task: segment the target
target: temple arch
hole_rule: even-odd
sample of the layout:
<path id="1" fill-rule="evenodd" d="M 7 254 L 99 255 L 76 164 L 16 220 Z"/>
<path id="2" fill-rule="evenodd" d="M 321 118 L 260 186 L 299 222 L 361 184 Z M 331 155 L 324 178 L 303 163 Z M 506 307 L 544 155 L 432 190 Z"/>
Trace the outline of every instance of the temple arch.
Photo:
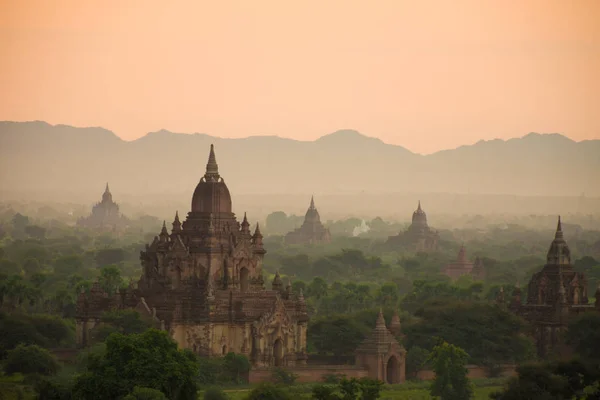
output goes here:
<path id="1" fill-rule="evenodd" d="M 395 384 L 400 383 L 399 362 L 396 356 L 392 355 L 388 360 L 386 367 L 386 380 L 388 384 Z"/>
<path id="2" fill-rule="evenodd" d="M 275 366 L 283 366 L 283 342 L 281 338 L 278 338 L 274 343 L 273 347 L 274 363 Z"/>
<path id="3" fill-rule="evenodd" d="M 247 268 L 246 267 L 242 267 L 240 271 L 240 288 L 241 292 L 245 292 L 248 290 L 249 286 L 249 272 Z"/>

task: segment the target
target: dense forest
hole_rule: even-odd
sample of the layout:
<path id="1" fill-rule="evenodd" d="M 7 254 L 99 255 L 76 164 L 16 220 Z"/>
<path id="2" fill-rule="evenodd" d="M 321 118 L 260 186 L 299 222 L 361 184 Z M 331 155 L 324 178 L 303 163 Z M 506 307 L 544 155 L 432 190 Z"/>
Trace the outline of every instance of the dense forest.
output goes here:
<path id="1" fill-rule="evenodd" d="M 302 290 L 309 310 L 308 347 L 309 357 L 350 363 L 356 348 L 374 326 L 380 308 L 388 322 L 394 313 L 399 313 L 403 332 L 396 337 L 407 350 L 407 378 L 414 379 L 418 370 L 435 368 L 435 357 L 447 342 L 464 353 L 464 363 L 487 367 L 491 381 L 474 390 L 476 396 L 493 394 L 498 399 L 513 399 L 520 390 L 530 390 L 537 385 L 558 399 L 570 390 L 598 394 L 598 372 L 588 365 L 598 357 L 600 317 L 594 315 L 573 321 L 568 335 L 578 357 L 569 363 L 538 363 L 529 324 L 506 309 L 515 286 L 526 286 L 532 274 L 543 266 L 555 223 L 555 216 L 539 216 L 550 225 L 543 229 L 531 228 L 531 216 L 505 223 L 477 215 L 475 227 L 440 230 L 440 250 L 434 253 L 416 253 L 409 248 L 390 248 L 384 240 L 404 229 L 404 224 L 379 218 L 368 221 L 353 219 L 327 222 L 333 237 L 331 244 L 285 246 L 282 235 L 297 224 L 299 218 L 275 211 L 266 220 L 264 278 L 268 288 L 277 271 L 296 293 Z M 162 220 L 144 215 L 132 220 L 125 232 L 102 234 L 74 227 L 68 216 L 62 216 L 40 207 L 26 216 L 10 204 L 0 206 L 0 355 L 3 365 L 0 393 L 14 393 L 14 398 L 75 399 L 125 398 L 130 399 L 193 399 L 201 389 L 207 399 L 227 395 L 212 387 L 242 387 L 250 365 L 245 357 L 231 353 L 221 359 L 202 359 L 181 349 L 134 311 L 106 312 L 93 337 L 94 346 L 78 354 L 75 362 L 63 363 L 57 359 L 57 349 L 75 348 L 74 318 L 78 293 L 89 291 L 95 281 L 111 295 L 140 277 L 139 251 L 159 232 Z M 585 229 L 574 223 L 563 225 L 576 270 L 587 274 L 591 303 L 600 279 L 600 230 Z M 354 382 L 332 378 L 327 387 L 297 388 L 297 393 L 266 384 L 243 393 L 249 398 L 264 398 L 256 390 L 291 398 L 329 398 L 324 393 L 341 396 L 355 383 L 357 393 L 382 395 L 393 390 L 368 381 Z M 460 246 L 466 246 L 468 259 L 481 258 L 485 269 L 485 279 L 476 282 L 468 274 L 453 281 L 440 271 L 444 265 L 456 259 Z M 517 379 L 497 378 L 501 364 L 520 364 Z M 290 385 L 295 379 L 284 371 L 276 371 L 278 382 Z M 417 381 L 397 390 L 422 390 Z M 502 303 L 497 300 L 500 289 L 506 294 Z M 575 385 L 572 376 L 586 377 Z M 394 395 L 387 394 L 387 398 L 405 398 Z M 234 391 L 227 396 L 238 398 Z"/>

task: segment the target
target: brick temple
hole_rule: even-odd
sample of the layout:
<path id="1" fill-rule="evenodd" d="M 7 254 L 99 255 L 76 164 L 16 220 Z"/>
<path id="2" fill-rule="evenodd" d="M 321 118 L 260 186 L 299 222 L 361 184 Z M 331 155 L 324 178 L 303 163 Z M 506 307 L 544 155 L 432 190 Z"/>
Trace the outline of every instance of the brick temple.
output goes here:
<path id="1" fill-rule="evenodd" d="M 387 243 L 389 246 L 410 248 L 415 251 L 420 252 L 433 252 L 438 250 L 439 233 L 428 226 L 427 215 L 421 206 L 421 202 L 419 201 L 417 210 L 413 212 L 411 225 L 409 227 L 405 232 L 400 232 L 398 235 L 389 237 Z"/>
<path id="2" fill-rule="evenodd" d="M 95 230 L 106 231 L 117 231 L 127 226 L 129 222 L 127 218 L 120 213 L 119 206 L 113 199 L 108 183 L 107 184 L 100 202 L 96 203 L 92 208 L 91 214 L 89 216 L 79 218 L 76 223 L 77 226 Z"/>
<path id="3" fill-rule="evenodd" d="M 180 347 L 188 349 L 202 356 L 214 357 L 233 352 L 248 356 L 254 366 L 294 366 L 306 363 L 306 333 L 308 317 L 302 293 L 293 293 L 289 284 L 285 287 L 276 279 L 270 289 L 265 288 L 262 272 L 262 262 L 266 251 L 263 246 L 263 237 L 257 224 L 252 233 L 246 214 L 240 223 L 232 211 L 232 199 L 224 179 L 220 176 L 213 146 L 211 145 L 206 171 L 196 187 L 191 202 L 191 210 L 182 224 L 176 212 L 170 233 L 164 223 L 161 231 L 140 255 L 143 271 L 138 283 L 112 296 L 103 291 L 96 282 L 89 294 L 80 293 L 77 303 L 77 341 L 80 346 L 89 345 L 93 328 L 99 325 L 102 314 L 107 310 L 135 309 L 152 319 L 158 327 L 167 331 Z"/>
<path id="4" fill-rule="evenodd" d="M 305 215 L 304 221 L 301 227 L 289 233 L 285 236 L 285 244 L 325 244 L 331 242 L 331 236 L 329 230 L 322 225 L 319 213 L 315 206 L 314 195 L 311 199 L 310 205 Z"/>
<path id="5" fill-rule="evenodd" d="M 517 287 L 514 291 L 510 303 L 510 309 L 530 322 L 534 328 L 534 336 L 538 354 L 542 359 L 554 354 L 560 354 L 568 350 L 562 341 L 563 333 L 567 330 L 569 322 L 575 317 L 586 312 L 600 312 L 600 285 L 595 294 L 595 304 L 590 304 L 587 291 L 587 280 L 583 273 L 575 271 L 571 262 L 571 252 L 564 238 L 560 217 L 559 216 L 555 237 L 548 250 L 546 263 L 543 268 L 532 276 L 527 288 L 527 298 L 524 305 L 521 298 L 521 289 Z"/>

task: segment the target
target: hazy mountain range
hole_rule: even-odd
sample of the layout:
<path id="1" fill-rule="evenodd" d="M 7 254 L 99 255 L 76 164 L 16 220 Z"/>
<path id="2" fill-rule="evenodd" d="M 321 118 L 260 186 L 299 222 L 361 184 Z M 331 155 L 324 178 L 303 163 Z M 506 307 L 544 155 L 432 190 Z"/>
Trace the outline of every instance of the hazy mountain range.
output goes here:
<path id="1" fill-rule="evenodd" d="M 559 134 L 529 134 L 519 139 L 481 141 L 476 144 L 426 155 L 416 154 L 400 146 L 390 145 L 351 130 L 338 131 L 311 142 L 305 142 L 271 136 L 260 136 L 241 139 L 222 139 L 203 134 L 180 134 L 162 130 L 130 142 L 124 141 L 110 131 L 100 128 L 80 128 L 36 122 L 0 122 L 0 192 L 65 193 L 94 193 L 98 198 L 107 180 L 115 192 L 149 195 L 165 193 L 191 193 L 204 172 L 210 144 L 214 143 L 220 172 L 234 194 L 297 194 L 301 195 L 368 192 L 381 193 L 462 193 L 561 196 L 600 196 L 600 139 L 577 142 Z"/>

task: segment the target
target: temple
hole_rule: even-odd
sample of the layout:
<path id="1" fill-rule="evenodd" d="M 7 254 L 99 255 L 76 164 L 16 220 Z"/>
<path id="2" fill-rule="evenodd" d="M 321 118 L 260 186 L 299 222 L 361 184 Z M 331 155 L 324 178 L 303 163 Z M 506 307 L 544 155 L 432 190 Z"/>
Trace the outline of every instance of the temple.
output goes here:
<path id="1" fill-rule="evenodd" d="M 456 261 L 449 263 L 442 269 L 442 273 L 453 279 L 455 279 L 463 275 L 471 275 L 474 280 L 483 280 L 485 277 L 485 272 L 482 260 L 478 256 L 473 263 L 467 259 L 465 246 L 463 244 L 459 251 Z"/>
<path id="2" fill-rule="evenodd" d="M 128 219 L 120 213 L 118 204 L 114 202 L 109 187 L 108 183 L 107 183 L 101 202 L 95 204 L 92 208 L 91 214 L 87 217 L 82 217 L 77 220 L 76 225 L 82 227 L 92 229 L 105 231 L 110 230 L 114 231 L 124 228 L 128 223 Z"/>
<path id="3" fill-rule="evenodd" d="M 392 320 L 392 324 L 395 330 L 394 334 L 387 328 L 382 311 L 380 310 L 375 328 L 356 350 L 356 365 L 367 370 L 369 378 L 376 379 L 389 384 L 403 383 L 405 380 L 405 365 L 406 351 L 403 346 L 399 344 L 394 335 L 398 336 L 400 333 L 400 322 L 396 313 Z"/>
<path id="4" fill-rule="evenodd" d="M 518 286 L 514 291 L 510 303 L 510 309 L 530 322 L 534 328 L 534 334 L 538 355 L 542 358 L 546 358 L 552 355 L 559 355 L 567 350 L 562 340 L 563 333 L 567 328 L 570 320 L 581 313 L 593 311 L 600 312 L 600 286 L 596 292 L 596 305 L 589 304 L 586 279 L 583 273 L 575 272 L 571 263 L 570 250 L 564 238 L 560 218 L 559 216 L 555 237 L 550 246 L 545 266 L 538 272 L 533 275 L 528 285 L 526 304 L 522 303 L 521 290 Z"/>
<path id="5" fill-rule="evenodd" d="M 108 310 L 135 308 L 146 312 L 158 326 L 168 331 L 179 346 L 206 357 L 222 356 L 230 352 L 247 355 L 254 366 L 288 366 L 301 365 L 306 362 L 306 332 L 308 317 L 302 293 L 293 293 L 291 285 L 283 286 L 280 278 L 277 274 L 270 290 L 265 288 L 262 273 L 262 261 L 266 252 L 258 224 L 252 233 L 246 214 L 240 224 L 233 212 L 230 191 L 219 173 L 213 145 L 211 145 L 206 171 L 195 189 L 191 203 L 191 210 L 182 224 L 176 212 L 170 233 L 164 223 L 159 235 L 140 254 L 143 271 L 138 283 L 113 295 L 106 294 L 96 285 L 89 294 L 80 293 L 77 303 L 77 340 L 80 346 L 89 345 L 91 332 L 99 324 L 102 313 Z"/>
<path id="6" fill-rule="evenodd" d="M 311 197 L 310 205 L 305 215 L 304 221 L 301 227 L 289 233 L 285 236 L 285 244 L 314 244 L 331 243 L 331 236 L 329 230 L 322 225 L 320 218 L 320 216 L 314 204 L 314 197 Z"/>
<path id="7" fill-rule="evenodd" d="M 428 226 L 427 217 L 419 201 L 417 210 L 414 211 L 412 218 L 412 222 L 408 229 L 404 232 L 399 233 L 398 235 L 389 237 L 387 243 L 393 247 L 399 246 L 412 248 L 414 251 L 421 252 L 430 252 L 437 251 L 438 247 L 439 233 Z"/>

